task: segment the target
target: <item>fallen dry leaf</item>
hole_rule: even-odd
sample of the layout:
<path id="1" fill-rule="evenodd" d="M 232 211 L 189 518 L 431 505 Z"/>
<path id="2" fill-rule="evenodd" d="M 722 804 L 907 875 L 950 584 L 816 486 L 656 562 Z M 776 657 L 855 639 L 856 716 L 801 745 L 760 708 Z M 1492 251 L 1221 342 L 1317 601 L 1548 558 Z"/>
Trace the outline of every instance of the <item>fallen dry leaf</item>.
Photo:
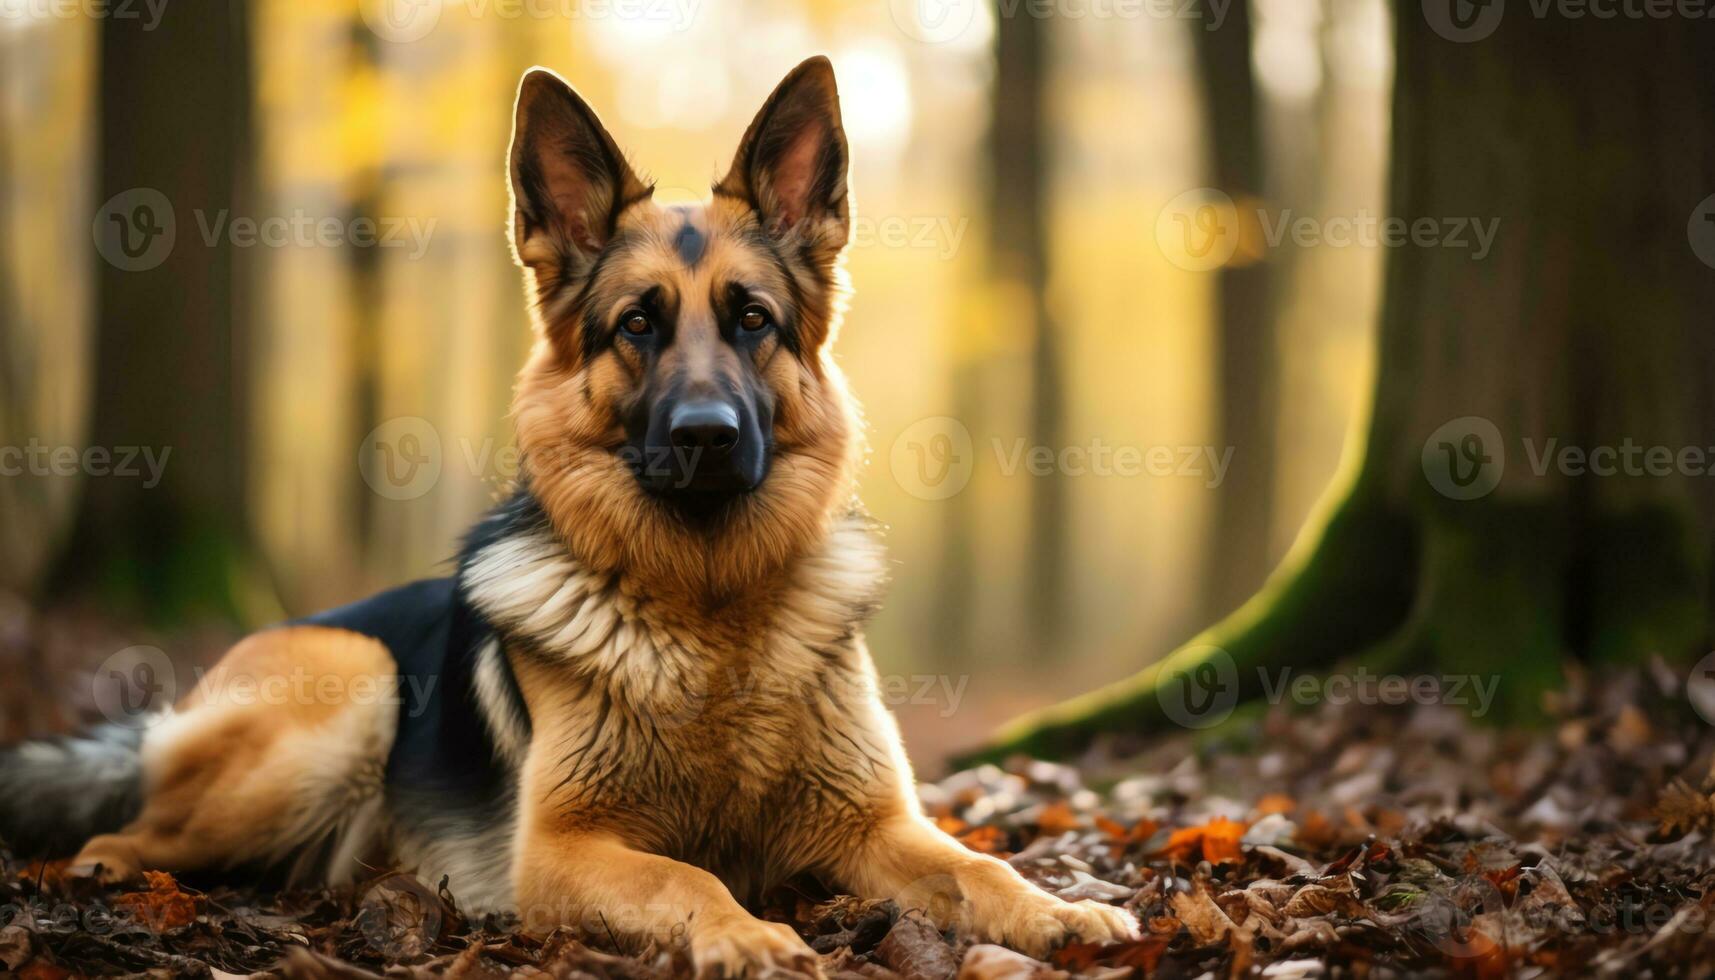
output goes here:
<path id="1" fill-rule="evenodd" d="M 1241 858 L 1240 842 L 1246 828 L 1245 823 L 1218 817 L 1203 827 L 1202 851 L 1205 859 L 1215 864 L 1239 862 Z"/>
<path id="2" fill-rule="evenodd" d="M 985 854 L 1000 855 L 1005 852 L 1008 841 L 1007 833 L 999 828 L 991 825 L 978 827 L 959 837 L 960 842 L 970 849 Z"/>
<path id="3" fill-rule="evenodd" d="M 181 891 L 175 878 L 166 872 L 145 871 L 147 890 L 122 894 L 112 900 L 115 906 L 128 910 L 135 920 L 154 932 L 165 932 L 185 927 L 195 921 L 197 914 L 197 903 L 194 897 Z"/>
<path id="4" fill-rule="evenodd" d="M 957 975 L 958 980 L 1049 980 L 1066 977 L 1065 973 L 1054 969 L 1046 964 L 1003 947 L 987 944 L 979 944 L 971 947 L 966 953 Z"/>
<path id="5" fill-rule="evenodd" d="M 1349 879 L 1339 877 L 1334 885 L 1315 883 L 1305 885 L 1292 895 L 1282 909 L 1285 915 L 1297 918 L 1323 916 L 1337 911 L 1344 915 L 1355 917 L 1362 915 L 1362 908 L 1357 901 Z"/>
<path id="6" fill-rule="evenodd" d="M 1234 929 L 1234 923 L 1205 890 L 1199 888 L 1189 893 L 1177 893 L 1172 896 L 1171 903 L 1174 912 L 1195 941 L 1200 945 L 1212 944 L 1226 937 Z"/>
<path id="7" fill-rule="evenodd" d="M 33 953 L 33 943 L 31 934 L 21 926 L 13 924 L 0 929 L 0 964 L 9 970 L 17 970 L 30 959 Z"/>
<path id="8" fill-rule="evenodd" d="M 909 913 L 901 916 L 877 948 L 876 955 L 881 962 L 907 980 L 947 980 L 956 974 L 959 964 L 939 931 L 921 914 Z"/>
<path id="9" fill-rule="evenodd" d="M 1697 791 L 1682 780 L 1675 779 L 1665 787 L 1655 807 L 1654 814 L 1659 824 L 1660 833 L 1665 836 L 1680 836 L 1693 831 L 1708 831 L 1715 823 L 1715 796 Z"/>
<path id="10" fill-rule="evenodd" d="M 1080 828 L 1083 824 L 1066 801 L 1062 800 L 1051 804 L 1042 811 L 1037 821 L 1041 834 L 1057 835 Z"/>
<path id="11" fill-rule="evenodd" d="M 1240 843 L 1246 828 L 1244 823 L 1216 817 L 1204 825 L 1179 829 L 1172 832 L 1167 842 L 1157 853 L 1184 862 L 1193 862 L 1200 857 L 1213 863 L 1236 862 L 1242 858 Z"/>

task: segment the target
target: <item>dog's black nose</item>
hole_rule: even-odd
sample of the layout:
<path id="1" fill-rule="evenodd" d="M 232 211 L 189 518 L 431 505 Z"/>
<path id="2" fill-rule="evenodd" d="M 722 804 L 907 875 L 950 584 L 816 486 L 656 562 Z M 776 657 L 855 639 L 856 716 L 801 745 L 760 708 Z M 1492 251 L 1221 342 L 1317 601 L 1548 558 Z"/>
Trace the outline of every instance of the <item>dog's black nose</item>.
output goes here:
<path id="1" fill-rule="evenodd" d="M 684 404 L 674 409 L 670 419 L 670 439 L 676 449 L 721 454 L 731 453 L 739 437 L 739 419 L 737 411 L 731 406 L 721 402 L 703 401 Z"/>

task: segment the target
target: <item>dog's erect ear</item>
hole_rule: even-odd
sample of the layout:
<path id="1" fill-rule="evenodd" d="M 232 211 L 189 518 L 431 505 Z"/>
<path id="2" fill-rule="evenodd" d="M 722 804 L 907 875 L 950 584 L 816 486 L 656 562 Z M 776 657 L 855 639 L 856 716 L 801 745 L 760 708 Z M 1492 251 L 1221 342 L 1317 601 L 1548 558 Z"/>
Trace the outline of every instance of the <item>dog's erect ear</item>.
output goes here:
<path id="1" fill-rule="evenodd" d="M 743 137 L 731 170 L 716 186 L 717 192 L 748 200 L 771 235 L 800 243 L 815 257 L 831 260 L 849 237 L 850 218 L 847 191 L 848 148 L 842 125 L 834 72 L 827 58 L 819 56 L 806 60 L 787 75 L 764 104 Z"/>
<path id="2" fill-rule="evenodd" d="M 637 177 L 595 114 L 561 77 L 544 68 L 532 68 L 522 77 L 517 98 L 509 164 L 512 205 L 512 240 L 519 263 L 535 271 L 539 300 L 545 300 L 565 284 L 585 276 L 612 235 L 621 210 L 651 193 L 652 188 Z"/>

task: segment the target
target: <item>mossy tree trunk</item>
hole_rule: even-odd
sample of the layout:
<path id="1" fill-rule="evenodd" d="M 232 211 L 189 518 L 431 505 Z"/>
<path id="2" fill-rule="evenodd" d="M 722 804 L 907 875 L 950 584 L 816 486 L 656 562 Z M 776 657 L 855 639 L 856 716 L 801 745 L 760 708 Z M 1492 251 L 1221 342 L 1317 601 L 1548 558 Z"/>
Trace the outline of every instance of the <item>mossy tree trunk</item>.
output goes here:
<path id="1" fill-rule="evenodd" d="M 104 18 L 100 38 L 98 205 L 118 199 L 119 209 L 107 218 L 133 223 L 90 256 L 97 269 L 93 404 L 87 445 L 116 453 L 146 447 L 163 463 L 155 486 L 146 476 L 85 474 L 71 530 L 45 581 L 42 600 L 50 604 L 94 602 L 112 611 L 159 621 L 242 618 L 244 584 L 256 571 L 245 516 L 247 370 L 244 260 L 227 232 L 238 219 L 261 220 L 249 192 L 251 164 L 248 3 L 232 0 L 195 10 L 170 8 L 151 31 L 134 19 Z M 166 226 L 173 230 L 171 249 L 158 254 L 147 247 Z"/>
<path id="2" fill-rule="evenodd" d="M 1390 215 L 1408 222 L 1406 243 L 1388 249 L 1376 389 L 1362 459 L 1330 489 L 1325 507 L 1260 593 L 1234 614 L 1128 680 L 1017 721 L 976 758 L 1072 753 L 1103 731 L 1146 732 L 1171 726 L 1189 672 L 1221 666 L 1240 699 L 1261 698 L 1271 669 L 1326 670 L 1353 665 L 1404 673 L 1477 675 L 1494 679 L 1503 716 L 1529 716 L 1570 658 L 1596 663 L 1632 662 L 1654 655 L 1684 663 L 1709 650 L 1715 594 L 1710 575 L 1715 546 L 1715 268 L 1715 228 L 1699 227 L 1700 202 L 1715 192 L 1715 92 L 1705 65 L 1715 34 L 1707 19 L 1569 20 L 1509 12 L 1492 36 L 1466 44 L 1443 40 L 1404 6 L 1399 12 Z M 1497 222 L 1486 252 L 1468 224 Z M 1425 222 L 1425 243 L 1410 242 L 1410 222 Z"/>

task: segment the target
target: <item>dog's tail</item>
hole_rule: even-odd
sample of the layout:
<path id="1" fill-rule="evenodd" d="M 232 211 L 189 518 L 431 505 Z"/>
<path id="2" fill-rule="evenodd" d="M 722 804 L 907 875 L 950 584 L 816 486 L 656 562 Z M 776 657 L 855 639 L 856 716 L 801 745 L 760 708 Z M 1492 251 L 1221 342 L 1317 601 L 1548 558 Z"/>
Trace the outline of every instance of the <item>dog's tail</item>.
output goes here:
<path id="1" fill-rule="evenodd" d="M 0 750 L 0 838 L 18 856 L 63 856 L 73 853 L 92 836 L 116 831 L 136 817 L 142 805 L 142 730 L 107 723 L 80 735 L 32 741 Z"/>

